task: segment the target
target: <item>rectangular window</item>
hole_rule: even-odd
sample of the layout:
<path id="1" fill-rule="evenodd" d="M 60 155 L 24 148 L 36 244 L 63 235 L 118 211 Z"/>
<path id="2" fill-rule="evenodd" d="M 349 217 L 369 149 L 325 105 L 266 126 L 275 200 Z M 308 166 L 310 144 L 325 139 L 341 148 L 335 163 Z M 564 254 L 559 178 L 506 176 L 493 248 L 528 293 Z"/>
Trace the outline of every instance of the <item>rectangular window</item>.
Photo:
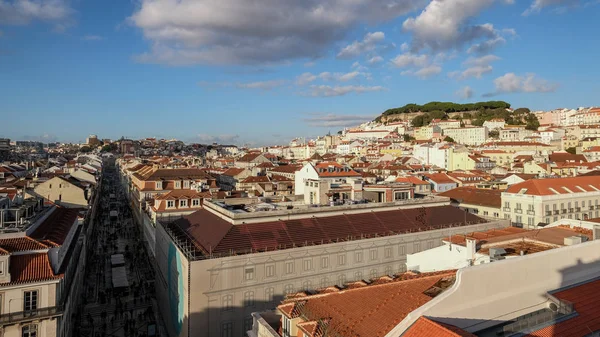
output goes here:
<path id="1" fill-rule="evenodd" d="M 180 200 L 180 207 L 183 208 L 187 207 L 187 200 Z"/>
<path id="2" fill-rule="evenodd" d="M 254 267 L 246 267 L 245 270 L 244 276 L 245 280 L 253 280 L 254 278 Z"/>
<path id="3" fill-rule="evenodd" d="M 231 322 L 223 322 L 221 326 L 221 337 L 233 337 L 233 323 Z"/>
<path id="4" fill-rule="evenodd" d="M 244 294 L 244 306 L 247 307 L 253 307 L 254 305 L 254 292 L 252 291 L 246 291 Z"/>
<path id="5" fill-rule="evenodd" d="M 421 251 L 421 247 L 420 242 L 415 242 L 413 245 L 413 252 L 416 253 Z"/>
<path id="6" fill-rule="evenodd" d="M 198 199 L 193 199 L 192 202 L 192 206 L 197 207 L 195 206 L 200 206 L 200 200 Z"/>
<path id="7" fill-rule="evenodd" d="M 183 185 L 186 189 L 190 187 L 190 182 L 188 181 L 184 181 Z"/>
<path id="8" fill-rule="evenodd" d="M 321 268 L 329 268 L 329 261 L 328 257 L 322 257 L 321 260 Z"/>
<path id="9" fill-rule="evenodd" d="M 24 302 L 23 311 L 29 311 L 36 310 L 37 308 L 38 292 L 36 291 L 26 291 L 24 294 Z"/>
<path id="10" fill-rule="evenodd" d="M 338 255 L 338 265 L 340 266 L 344 266 L 346 262 L 346 256 L 345 254 L 342 254 Z"/>
<path id="11" fill-rule="evenodd" d="M 384 250 L 384 258 L 391 258 L 392 256 L 392 251 L 390 247 L 386 247 Z"/>
<path id="12" fill-rule="evenodd" d="M 175 201 L 173 200 L 168 200 L 167 203 L 167 208 L 174 208 L 175 206 Z"/>
<path id="13" fill-rule="evenodd" d="M 36 324 L 29 324 L 27 325 L 26 325 L 21 328 L 22 336 L 23 337 L 37 337 L 38 335 L 38 328 Z"/>
<path id="14" fill-rule="evenodd" d="M 373 249 L 374 250 L 370 250 L 370 260 L 372 261 L 377 260 L 377 250 Z"/>
<path id="15" fill-rule="evenodd" d="M 156 187 L 157 191 L 158 189 L 162 189 L 162 182 L 156 182 Z"/>
<path id="16" fill-rule="evenodd" d="M 406 255 L 406 247 L 404 245 L 400 245 L 399 248 L 399 255 L 402 256 Z"/>
<path id="17" fill-rule="evenodd" d="M 273 287 L 269 287 L 265 289 L 265 299 L 266 301 L 271 302 L 273 301 L 274 292 L 274 288 Z"/>
<path id="18" fill-rule="evenodd" d="M 5 262 L 4 261 L 0 261 L 0 275 L 4 275 Z M 1 300 L 0 302 L 1 304 Z"/>
<path id="19" fill-rule="evenodd" d="M 222 297 L 222 304 L 221 309 L 224 311 L 228 311 L 232 310 L 233 304 L 233 295 L 226 295 Z"/>
<path id="20" fill-rule="evenodd" d="M 360 263 L 364 262 L 363 261 L 363 253 L 361 252 L 355 252 L 355 262 Z"/>
<path id="21" fill-rule="evenodd" d="M 292 274 L 294 271 L 294 263 L 292 262 L 286 262 L 285 264 L 286 270 L 286 274 Z"/>
<path id="22" fill-rule="evenodd" d="M 175 184 L 175 188 L 179 189 L 180 187 L 181 189 L 181 183 L 180 181 L 176 181 Z"/>
<path id="23" fill-rule="evenodd" d="M 253 326 L 253 318 L 251 317 L 246 317 L 244 321 L 244 331 L 248 331 L 252 330 Z"/>
<path id="24" fill-rule="evenodd" d="M 304 271 L 308 271 L 312 270 L 312 259 L 306 259 L 304 260 L 303 261 L 303 269 Z"/>
<path id="25" fill-rule="evenodd" d="M 274 277 L 275 275 L 275 265 L 270 264 L 272 265 L 267 265 L 265 268 L 265 276 L 268 277 Z"/>

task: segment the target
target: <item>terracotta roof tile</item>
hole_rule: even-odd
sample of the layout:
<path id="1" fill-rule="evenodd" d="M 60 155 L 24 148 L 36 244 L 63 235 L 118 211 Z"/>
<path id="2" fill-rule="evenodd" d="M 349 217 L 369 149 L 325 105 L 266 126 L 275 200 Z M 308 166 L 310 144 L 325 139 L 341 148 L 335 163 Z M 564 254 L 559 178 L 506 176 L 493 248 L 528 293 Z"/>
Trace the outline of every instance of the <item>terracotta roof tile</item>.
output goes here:
<path id="1" fill-rule="evenodd" d="M 308 296 L 296 300 L 302 304 L 296 308 L 306 321 L 318 321 L 328 319 L 327 328 L 330 333 L 334 332 L 342 336 L 371 337 L 383 337 L 410 313 L 431 300 L 433 297 L 426 294 L 427 291 L 443 282 L 448 286 L 452 285 L 455 275 L 455 271 L 447 271 L 442 273 L 415 275 L 408 279 L 344 290 L 323 295 Z"/>
<path id="2" fill-rule="evenodd" d="M 405 337 L 476 337 L 476 335 L 472 334 L 454 326 L 437 322 L 425 317 L 420 317 L 417 321 L 406 330 L 402 336 Z"/>
<path id="3" fill-rule="evenodd" d="M 57 207 L 35 230 L 35 231 L 30 234 L 31 238 L 54 246 L 57 245 L 62 245 L 78 216 L 79 209 Z"/>
<path id="4" fill-rule="evenodd" d="M 563 337 L 578 337 L 589 336 L 591 332 L 600 331 L 600 310 L 598 310 L 600 301 L 600 280 L 596 280 L 565 290 L 552 294 L 559 299 L 574 304 L 574 308 L 578 315 L 574 317 L 528 334 L 527 336 L 544 337 L 558 336 Z"/>
<path id="5" fill-rule="evenodd" d="M 461 203 L 467 204 L 484 206 L 497 208 L 501 208 L 501 197 L 502 191 L 496 190 L 479 189 L 472 187 L 464 187 L 458 187 L 445 192 L 438 194 L 441 196 L 448 197 L 452 199 L 456 200 Z"/>
<path id="6" fill-rule="evenodd" d="M 45 281 L 58 279 L 62 278 L 62 275 L 55 275 L 52 269 L 47 253 L 41 253 L 35 254 L 14 255 L 10 257 L 10 268 L 11 282 L 3 284 L 1 285 L 10 285 Z"/>
<path id="7" fill-rule="evenodd" d="M 4 239 L 0 239 L 0 248 L 3 251 L 1 255 L 8 255 L 8 253 L 27 251 L 44 250 L 49 248 L 48 246 L 33 239 L 24 235 L 23 237 L 12 238 Z"/>
<path id="8" fill-rule="evenodd" d="M 554 178 L 538 179 L 532 179 L 510 186 L 506 191 L 506 193 L 519 193 L 529 195 L 549 195 L 562 194 L 564 195 L 574 193 L 595 192 L 600 191 L 600 179 L 594 176 L 578 176 L 576 177 L 566 177 L 558 179 Z"/>

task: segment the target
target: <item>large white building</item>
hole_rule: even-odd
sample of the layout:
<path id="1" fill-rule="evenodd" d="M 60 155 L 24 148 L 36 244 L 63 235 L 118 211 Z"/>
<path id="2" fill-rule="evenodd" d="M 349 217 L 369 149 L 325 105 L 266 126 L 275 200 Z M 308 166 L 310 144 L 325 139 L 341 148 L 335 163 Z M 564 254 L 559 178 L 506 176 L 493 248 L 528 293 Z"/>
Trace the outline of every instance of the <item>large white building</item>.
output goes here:
<path id="1" fill-rule="evenodd" d="M 581 176 L 576 177 L 537 179 L 532 179 L 510 186 L 502 195 L 502 209 L 505 219 L 509 219 L 516 226 L 532 229 L 537 228 L 541 224 L 547 224 L 562 219 L 576 219 L 583 220 L 600 217 L 600 178 L 593 176 Z"/>
<path id="2" fill-rule="evenodd" d="M 330 183 L 345 182 L 349 178 L 361 178 L 361 175 L 357 172 L 348 167 L 336 162 L 322 162 L 315 165 L 311 163 L 306 164 L 303 168 L 295 173 L 295 195 L 305 195 L 305 187 L 311 182 L 308 182 L 317 180 L 326 181 Z"/>
<path id="3" fill-rule="evenodd" d="M 448 136 L 452 138 L 456 143 L 468 145 L 480 145 L 486 142 L 488 137 L 488 130 L 486 126 L 482 127 L 476 127 L 454 128 L 447 128 L 443 130 L 444 136 Z"/>

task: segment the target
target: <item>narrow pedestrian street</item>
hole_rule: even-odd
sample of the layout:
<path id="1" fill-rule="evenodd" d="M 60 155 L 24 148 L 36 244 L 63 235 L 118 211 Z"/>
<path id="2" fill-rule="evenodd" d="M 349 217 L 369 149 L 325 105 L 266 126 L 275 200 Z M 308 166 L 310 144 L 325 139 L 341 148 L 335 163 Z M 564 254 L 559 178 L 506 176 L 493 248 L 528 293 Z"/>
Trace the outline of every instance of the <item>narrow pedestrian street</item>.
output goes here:
<path id="1" fill-rule="evenodd" d="M 147 336 L 159 336 L 157 325 L 157 315 L 154 286 L 154 271 L 148 258 L 139 228 L 136 224 L 123 189 L 120 184 L 114 164 L 110 163 L 104 170 L 98 210 L 88 249 L 85 280 L 81 309 L 78 314 L 78 325 L 75 329 L 75 336 L 101 337 L 108 336 L 138 337 Z"/>

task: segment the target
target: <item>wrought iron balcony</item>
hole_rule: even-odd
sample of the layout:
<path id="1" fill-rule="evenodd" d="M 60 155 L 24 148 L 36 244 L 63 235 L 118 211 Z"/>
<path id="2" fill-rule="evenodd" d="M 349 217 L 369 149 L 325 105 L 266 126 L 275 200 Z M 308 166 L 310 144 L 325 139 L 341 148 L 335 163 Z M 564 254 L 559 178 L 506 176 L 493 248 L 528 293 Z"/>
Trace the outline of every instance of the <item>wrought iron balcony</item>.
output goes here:
<path id="1" fill-rule="evenodd" d="M 9 325 L 16 324 L 29 321 L 38 320 L 49 319 L 59 317 L 63 315 L 64 309 L 62 305 L 61 306 L 49 307 L 42 308 L 21 312 L 8 313 L 0 315 L 0 326 L 4 326 Z"/>

